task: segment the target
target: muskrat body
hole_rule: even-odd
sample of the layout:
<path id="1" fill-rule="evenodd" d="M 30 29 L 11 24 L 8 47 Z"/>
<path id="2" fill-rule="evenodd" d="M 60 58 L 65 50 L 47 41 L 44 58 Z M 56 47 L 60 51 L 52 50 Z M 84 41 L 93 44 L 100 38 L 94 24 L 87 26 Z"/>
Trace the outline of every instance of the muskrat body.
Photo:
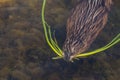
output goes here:
<path id="1" fill-rule="evenodd" d="M 112 0 L 83 0 L 73 9 L 71 14 L 67 21 L 67 25 L 66 30 L 67 30 L 66 39 L 64 43 L 63 48 L 64 59 L 69 61 L 70 60 L 73 58 L 74 58 L 74 56 L 87 50 L 91 44 L 93 42 L 100 32 L 104 27 L 107 21 L 108 13 L 110 9 L 112 2 Z"/>

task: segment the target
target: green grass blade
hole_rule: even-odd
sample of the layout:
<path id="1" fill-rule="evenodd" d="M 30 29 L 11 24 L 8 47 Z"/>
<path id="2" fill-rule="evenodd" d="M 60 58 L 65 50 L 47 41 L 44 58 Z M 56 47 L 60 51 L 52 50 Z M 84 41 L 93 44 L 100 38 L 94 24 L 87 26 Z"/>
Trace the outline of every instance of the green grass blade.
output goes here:
<path id="1" fill-rule="evenodd" d="M 111 47 L 120 42 L 120 32 L 112 41 L 105 46 L 103 47 L 90 52 L 79 54 L 74 57 L 85 57 L 93 55 L 99 52 L 101 52 Z"/>
<path id="2" fill-rule="evenodd" d="M 46 23 L 48 27 L 48 30 L 49 34 L 48 32 L 50 39 L 50 41 L 51 43 L 58 52 L 62 55 L 63 52 L 62 51 L 59 47 L 57 43 L 52 39 L 50 26 Z"/>
<path id="3" fill-rule="evenodd" d="M 44 16 L 45 12 L 44 14 L 45 10 L 45 8 L 46 0 L 43 0 L 42 11 L 42 22 L 44 30 L 46 40 L 48 44 L 51 48 L 58 56 L 62 56 L 54 47 L 50 42 L 50 40 L 49 40 L 47 31 L 46 24 Z"/>

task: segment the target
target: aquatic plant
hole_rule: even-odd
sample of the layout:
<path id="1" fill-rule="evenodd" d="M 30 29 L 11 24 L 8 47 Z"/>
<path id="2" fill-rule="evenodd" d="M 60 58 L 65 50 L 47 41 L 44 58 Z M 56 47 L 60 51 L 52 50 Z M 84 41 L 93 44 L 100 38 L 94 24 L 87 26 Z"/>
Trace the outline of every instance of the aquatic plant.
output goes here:
<path id="1" fill-rule="evenodd" d="M 47 23 L 44 16 L 45 14 L 45 10 L 46 0 L 43 0 L 42 11 L 42 22 L 44 30 L 45 37 L 48 44 L 55 53 L 56 55 L 57 53 L 57 57 L 53 57 L 53 59 L 57 59 L 62 58 L 64 57 L 63 50 L 58 46 L 57 42 L 53 37 L 52 39 L 51 31 L 50 27 L 51 28 Z M 73 59 L 84 57 L 90 56 L 95 54 L 106 50 L 111 47 L 120 42 L 120 32 L 115 38 L 106 45 L 98 49 L 96 49 L 92 51 L 84 53 L 80 53 L 74 56 Z"/>

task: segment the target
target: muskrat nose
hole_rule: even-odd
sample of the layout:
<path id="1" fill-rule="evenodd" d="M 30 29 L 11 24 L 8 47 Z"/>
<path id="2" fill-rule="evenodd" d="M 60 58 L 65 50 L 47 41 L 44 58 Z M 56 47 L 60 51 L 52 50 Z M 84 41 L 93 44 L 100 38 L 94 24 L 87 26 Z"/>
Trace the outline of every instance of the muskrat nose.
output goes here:
<path id="1" fill-rule="evenodd" d="M 64 60 L 68 62 L 70 60 L 70 56 L 68 54 L 64 54 Z"/>
<path id="2" fill-rule="evenodd" d="M 69 62 L 69 61 L 73 60 L 71 58 L 71 53 L 64 53 L 64 57 L 63 57 L 65 61 Z"/>

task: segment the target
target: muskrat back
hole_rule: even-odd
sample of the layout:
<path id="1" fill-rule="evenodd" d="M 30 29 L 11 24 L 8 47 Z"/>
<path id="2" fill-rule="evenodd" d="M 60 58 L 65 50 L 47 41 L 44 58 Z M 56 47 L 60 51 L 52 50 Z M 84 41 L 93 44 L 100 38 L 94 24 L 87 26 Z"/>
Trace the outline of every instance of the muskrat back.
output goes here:
<path id="1" fill-rule="evenodd" d="M 73 9 L 71 14 L 67 21 L 67 25 L 66 29 L 67 29 L 66 39 L 63 46 L 63 50 L 64 58 L 67 60 L 71 60 L 75 55 L 83 52 L 88 49 L 91 44 L 95 39 L 100 32 L 104 27 L 107 21 L 108 13 L 110 9 L 112 2 L 112 0 L 83 0 Z"/>

